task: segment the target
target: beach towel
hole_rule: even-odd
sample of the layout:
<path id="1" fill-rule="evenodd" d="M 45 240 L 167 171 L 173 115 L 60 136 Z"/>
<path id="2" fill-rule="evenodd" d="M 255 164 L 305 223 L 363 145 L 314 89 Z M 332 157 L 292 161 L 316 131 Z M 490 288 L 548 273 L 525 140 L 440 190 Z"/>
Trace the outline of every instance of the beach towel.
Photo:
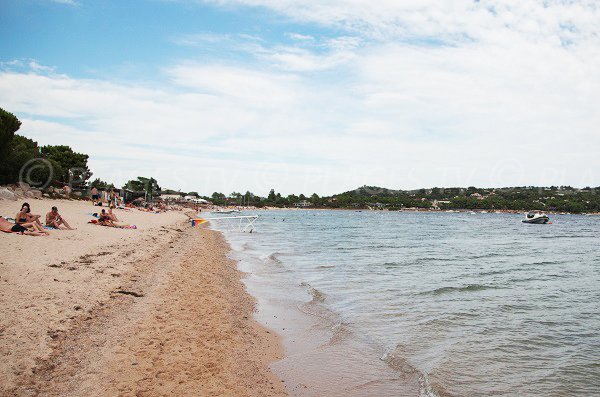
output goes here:
<path id="1" fill-rule="evenodd" d="M 202 224 L 207 222 L 206 220 L 201 218 L 196 218 L 198 219 L 192 219 L 191 221 L 192 227 L 194 227 Z"/>

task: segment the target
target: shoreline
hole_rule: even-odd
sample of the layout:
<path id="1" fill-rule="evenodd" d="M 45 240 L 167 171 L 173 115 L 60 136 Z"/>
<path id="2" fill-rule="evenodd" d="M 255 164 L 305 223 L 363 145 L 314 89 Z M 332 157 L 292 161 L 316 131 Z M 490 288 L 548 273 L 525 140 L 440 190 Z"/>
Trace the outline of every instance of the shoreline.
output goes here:
<path id="1" fill-rule="evenodd" d="M 363 337 L 340 313 L 333 310 L 327 304 L 329 296 L 288 270 L 280 258 L 285 253 L 256 250 L 250 241 L 259 234 L 225 234 L 232 248 L 232 255 L 239 264 L 239 268 L 248 275 L 244 280 L 248 291 L 258 300 L 255 317 L 261 324 L 274 330 L 280 335 L 285 351 L 285 356 L 271 365 L 272 370 L 284 381 L 290 395 L 302 397 L 326 396 L 335 397 L 396 396 L 420 396 L 424 386 L 423 374 L 391 353 L 386 355 L 386 349 Z"/>
<path id="2" fill-rule="evenodd" d="M 486 214 L 498 213 L 503 214 L 523 214 L 529 212 L 529 210 L 483 209 L 434 209 L 404 208 L 397 210 L 384 209 L 378 210 L 373 210 L 361 208 L 341 208 L 319 207 L 306 207 L 302 208 L 290 207 L 234 207 L 242 211 L 331 211 L 354 212 L 396 213 L 401 212 L 436 213 L 469 213 L 473 212 L 477 213 Z M 566 215 L 589 216 L 600 216 L 600 212 L 594 212 L 576 213 L 549 211 L 533 210 L 536 212 L 543 212 L 550 215 Z M 209 213 L 213 213 L 213 209 L 203 209 L 202 214 Z M 228 207 L 218 207 L 221 208 L 230 208 Z"/>
<path id="3" fill-rule="evenodd" d="M 242 280 L 245 276 L 227 256 L 230 248 L 220 233 L 204 228 L 192 228 L 184 214 L 177 212 L 158 214 L 118 212 L 124 218 L 135 218 L 138 230 L 122 230 L 82 224 L 83 212 L 93 207 L 88 203 L 51 200 L 61 208 L 65 219 L 73 219 L 78 231 L 52 231 L 50 237 L 7 235 L 0 240 L 4 252 L 11 252 L 0 263 L 3 287 L 0 332 L 0 349 L 3 359 L 0 369 L 0 394 L 23 396 L 27 395 L 68 396 L 92 395 L 99 396 L 211 395 L 286 396 L 284 384 L 269 369 L 269 364 L 283 355 L 280 337 L 253 319 L 256 301 L 246 290 Z M 17 202 L 0 201 L 0 213 L 8 215 Z M 34 200 L 34 213 L 42 213 L 37 208 L 50 205 L 50 200 Z M 14 253 L 28 246 L 32 247 L 21 262 Z"/>

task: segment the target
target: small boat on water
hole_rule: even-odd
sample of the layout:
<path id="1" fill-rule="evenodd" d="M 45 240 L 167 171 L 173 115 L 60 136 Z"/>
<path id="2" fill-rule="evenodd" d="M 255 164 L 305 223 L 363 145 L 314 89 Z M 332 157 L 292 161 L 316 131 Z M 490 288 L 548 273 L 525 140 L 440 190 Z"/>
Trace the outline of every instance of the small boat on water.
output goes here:
<path id="1" fill-rule="evenodd" d="M 241 211 L 237 209 L 219 209 L 211 212 L 214 214 L 229 214 L 238 213 Z"/>
<path id="2" fill-rule="evenodd" d="M 545 224 L 549 222 L 549 218 L 546 214 L 542 213 L 530 212 L 526 214 L 526 218 L 522 220 L 523 223 L 538 224 Z"/>

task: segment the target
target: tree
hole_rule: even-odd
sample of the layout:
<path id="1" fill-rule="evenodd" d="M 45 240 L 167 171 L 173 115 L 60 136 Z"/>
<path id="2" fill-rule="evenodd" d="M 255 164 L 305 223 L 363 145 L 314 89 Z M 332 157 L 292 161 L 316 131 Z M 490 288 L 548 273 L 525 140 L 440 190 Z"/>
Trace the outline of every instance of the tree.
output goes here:
<path id="1" fill-rule="evenodd" d="M 267 198 L 268 200 L 273 202 L 277 199 L 274 189 L 271 189 Z"/>
<path id="2" fill-rule="evenodd" d="M 115 188 L 114 184 L 110 183 L 110 184 L 98 178 L 97 178 L 90 183 L 90 187 L 95 187 L 102 190 L 107 189 L 113 189 Z"/>
<path id="3" fill-rule="evenodd" d="M 226 197 L 223 193 L 215 192 L 211 195 L 211 201 L 215 204 L 217 205 L 221 205 L 225 203 L 226 201 Z"/>
<path id="4" fill-rule="evenodd" d="M 90 178 L 92 174 L 87 166 L 87 162 L 89 158 L 88 154 L 76 153 L 68 146 L 62 145 L 56 146 L 48 145 L 41 148 L 41 153 L 44 158 L 51 160 L 60 165 L 60 170 L 55 170 L 55 177 L 58 182 L 78 186 L 85 185 L 86 181 Z"/>
<path id="5" fill-rule="evenodd" d="M 25 137 L 15 134 L 10 142 L 0 163 L 0 184 L 15 183 L 19 181 L 25 182 L 34 187 L 45 187 L 51 183 L 56 173 L 62 173 L 62 167 L 52 159 L 41 159 L 37 142 Z"/>
<path id="6" fill-rule="evenodd" d="M 139 177 L 135 180 L 130 180 L 124 185 L 124 189 L 140 192 L 142 191 L 146 193 L 146 194 L 149 199 L 161 193 L 161 189 L 157 182 L 154 178 Z"/>
<path id="7" fill-rule="evenodd" d="M 0 163 L 4 158 L 9 149 L 10 144 L 13 139 L 15 135 L 15 132 L 19 130 L 21 123 L 17 117 L 1 108 L 0 109 Z"/>

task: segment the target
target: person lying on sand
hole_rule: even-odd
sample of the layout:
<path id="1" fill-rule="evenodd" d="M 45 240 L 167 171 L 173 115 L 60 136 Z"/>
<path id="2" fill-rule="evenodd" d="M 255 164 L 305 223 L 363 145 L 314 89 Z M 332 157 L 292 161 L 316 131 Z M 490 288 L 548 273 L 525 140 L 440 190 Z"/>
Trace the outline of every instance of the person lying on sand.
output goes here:
<path id="1" fill-rule="evenodd" d="M 53 228 L 60 229 L 60 225 L 64 225 L 68 230 L 74 230 L 62 217 L 58 212 L 57 206 L 53 206 L 51 211 L 47 213 L 46 218 L 46 226 L 55 227 Z"/>
<path id="2" fill-rule="evenodd" d="M 0 216 L 0 230 L 10 233 L 17 233 L 26 235 L 39 236 L 50 235 L 47 231 L 43 230 L 39 230 L 36 228 L 40 226 L 34 223 L 30 224 L 27 223 L 23 224 L 19 224 L 13 223 Z M 30 231 L 27 225 L 31 225 L 34 229 L 34 231 Z"/>
<path id="3" fill-rule="evenodd" d="M 15 217 L 17 224 L 34 223 L 38 225 L 43 230 L 43 226 L 39 219 L 41 215 L 35 215 L 31 213 L 30 205 L 27 203 L 23 203 L 21 209 Z"/>

